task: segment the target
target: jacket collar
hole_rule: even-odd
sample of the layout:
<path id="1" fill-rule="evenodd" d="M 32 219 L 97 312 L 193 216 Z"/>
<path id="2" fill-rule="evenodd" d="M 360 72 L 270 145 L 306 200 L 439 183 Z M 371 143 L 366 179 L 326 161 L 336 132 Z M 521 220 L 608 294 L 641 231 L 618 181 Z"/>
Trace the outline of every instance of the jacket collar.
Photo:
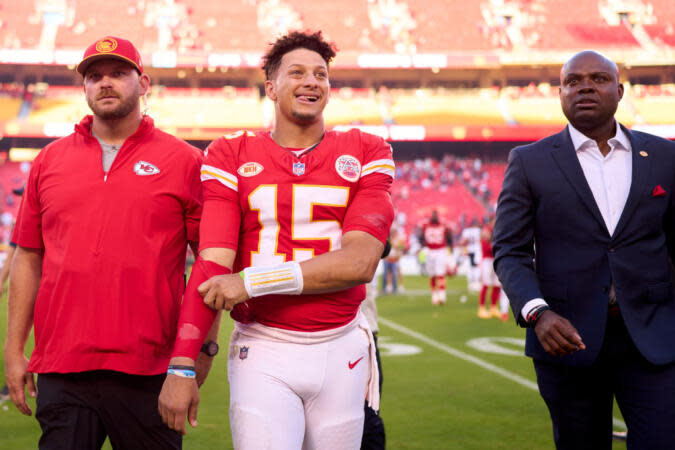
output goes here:
<path id="1" fill-rule="evenodd" d="M 569 129 L 565 129 L 556 135 L 553 144 L 552 156 L 569 182 L 580 198 L 582 202 L 591 214 L 609 234 L 578 159 Z M 628 140 L 631 148 L 632 168 L 631 185 L 625 206 L 612 238 L 617 238 L 626 226 L 630 218 L 635 211 L 642 193 L 647 187 L 650 159 L 645 149 L 646 143 L 639 134 L 630 131 L 619 124 L 620 129 Z"/>
<path id="2" fill-rule="evenodd" d="M 154 129 L 154 121 L 150 116 L 144 115 L 138 129 L 126 140 L 134 140 L 151 133 Z M 89 138 L 95 139 L 92 133 L 93 115 L 86 115 L 79 123 L 75 125 L 75 132 Z"/>
<path id="3" fill-rule="evenodd" d="M 585 135 L 580 131 L 575 128 L 572 124 L 568 124 L 567 128 L 569 132 L 573 147 L 574 147 L 575 151 L 579 151 L 584 144 L 592 139 Z M 615 118 L 616 132 L 614 137 L 609 139 L 608 141 L 613 141 L 620 144 L 623 149 L 631 151 L 632 147 L 631 142 L 621 126 Z"/>

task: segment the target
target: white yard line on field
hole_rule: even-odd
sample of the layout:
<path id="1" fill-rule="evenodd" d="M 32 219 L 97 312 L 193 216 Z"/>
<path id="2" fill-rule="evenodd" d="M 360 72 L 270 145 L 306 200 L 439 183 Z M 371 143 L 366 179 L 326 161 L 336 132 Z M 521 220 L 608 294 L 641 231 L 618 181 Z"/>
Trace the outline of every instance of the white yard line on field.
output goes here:
<path id="1" fill-rule="evenodd" d="M 538 387 L 536 383 L 526 378 L 508 371 L 500 367 L 481 359 L 446 345 L 431 338 L 383 317 L 379 316 L 378 320 L 379 324 L 382 324 L 401 333 L 409 336 L 439 350 L 463 360 L 472 363 L 489 371 L 502 376 L 523 386 L 532 390 L 538 391 Z M 621 420 L 613 417 L 613 422 L 615 426 L 625 429 L 627 425 Z"/>
<path id="2" fill-rule="evenodd" d="M 431 291 L 428 289 L 409 289 L 403 290 L 405 291 L 394 293 L 390 293 L 380 292 L 380 295 L 410 296 L 422 296 L 429 295 L 430 297 Z M 462 290 L 458 289 L 455 290 L 451 289 L 447 289 L 446 292 L 448 296 L 458 296 L 462 294 L 466 293 L 466 290 Z"/>

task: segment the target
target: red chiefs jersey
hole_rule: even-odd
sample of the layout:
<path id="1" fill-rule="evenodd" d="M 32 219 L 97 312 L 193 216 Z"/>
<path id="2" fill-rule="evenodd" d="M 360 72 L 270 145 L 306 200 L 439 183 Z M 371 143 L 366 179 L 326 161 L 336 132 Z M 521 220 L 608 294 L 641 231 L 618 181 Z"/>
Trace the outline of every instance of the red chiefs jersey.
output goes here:
<path id="1" fill-rule="evenodd" d="M 493 254 L 492 245 L 490 241 L 486 239 L 481 239 L 481 243 L 482 257 L 485 258 L 493 258 Z"/>
<path id="2" fill-rule="evenodd" d="M 491 239 L 492 241 L 493 232 L 492 227 L 486 226 L 481 232 L 480 245 L 481 243 L 481 253 L 483 258 L 494 258 Z"/>
<path id="3" fill-rule="evenodd" d="M 423 227 L 423 233 L 424 245 L 430 249 L 436 249 L 443 248 L 447 246 L 446 238 L 449 232 L 448 228 L 444 225 L 440 223 L 437 224 L 427 223 Z"/>
<path id="4" fill-rule="evenodd" d="M 393 209 L 389 193 L 394 174 L 394 164 L 390 145 L 380 138 L 355 130 L 347 132 L 327 132 L 316 148 L 299 157 L 274 142 L 269 133 L 241 132 L 216 140 L 209 146 L 202 170 L 202 177 L 205 200 L 236 202 L 240 217 L 230 221 L 228 226 L 210 221 L 205 214 L 200 232 L 200 248 L 225 247 L 237 250 L 233 271 L 237 272 L 249 267 L 276 265 L 291 260 L 300 262 L 341 247 L 341 235 L 352 230 L 366 231 L 385 243 L 393 217 Z M 236 306 L 231 314 L 234 319 L 243 322 L 256 321 L 268 326 L 301 331 L 319 331 L 344 325 L 355 317 L 360 303 L 365 297 L 365 286 L 358 286 L 334 293 L 299 295 L 273 295 L 255 298 Z M 381 201 L 364 202 L 368 195 L 379 191 Z"/>

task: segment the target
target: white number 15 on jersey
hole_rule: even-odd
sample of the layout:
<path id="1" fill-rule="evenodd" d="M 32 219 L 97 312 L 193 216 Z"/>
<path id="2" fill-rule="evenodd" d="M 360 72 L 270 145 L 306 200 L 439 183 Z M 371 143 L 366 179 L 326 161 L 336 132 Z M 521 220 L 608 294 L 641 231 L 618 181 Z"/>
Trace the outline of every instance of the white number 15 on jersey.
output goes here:
<path id="1" fill-rule="evenodd" d="M 258 251 L 251 251 L 251 266 L 258 266 L 280 264 L 286 261 L 286 253 L 279 253 L 279 233 L 289 233 L 292 241 L 305 241 L 328 240 L 329 244 L 329 251 L 339 249 L 341 244 L 342 227 L 340 222 L 336 220 L 314 220 L 313 215 L 313 206 L 347 207 L 349 195 L 349 187 L 316 185 L 293 185 L 291 221 L 291 230 L 283 229 L 279 225 L 277 205 L 278 192 L 277 185 L 259 185 L 249 196 L 249 209 L 258 211 L 258 219 L 260 223 L 259 242 Z M 292 252 L 292 259 L 299 262 L 312 258 L 314 254 L 314 249 L 310 247 L 293 247 Z"/>

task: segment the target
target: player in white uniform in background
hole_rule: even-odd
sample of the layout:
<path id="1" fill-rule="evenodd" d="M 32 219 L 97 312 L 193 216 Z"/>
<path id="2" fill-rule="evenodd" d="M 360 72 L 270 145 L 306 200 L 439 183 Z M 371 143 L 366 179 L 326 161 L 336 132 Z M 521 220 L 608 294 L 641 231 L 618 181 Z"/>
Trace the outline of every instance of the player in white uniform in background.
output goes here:
<path id="1" fill-rule="evenodd" d="M 181 311 L 173 356 L 159 402 L 160 412 L 167 425 L 185 434 L 185 420 L 195 427 L 199 396 L 193 370 L 194 360 L 219 309 L 229 310 L 236 325 L 231 337 L 228 367 L 230 391 L 229 415 L 234 447 L 239 450 L 359 449 L 363 435 L 364 401 L 379 411 L 378 372 L 371 330 L 358 308 L 365 297 L 365 283 L 371 281 L 384 248 L 394 214 L 390 191 L 395 169 L 390 145 L 380 138 L 355 130 L 344 132 L 325 131 L 323 114 L 330 92 L 328 66 L 335 54 L 334 47 L 323 40 L 320 33 L 292 32 L 278 39 L 263 56 L 266 94 L 275 103 L 275 120 L 272 132 L 242 132 L 216 140 L 209 146 L 202 170 L 204 205 L 200 231 L 200 256 L 195 262 Z"/>
<path id="2" fill-rule="evenodd" d="M 481 230 L 476 219 L 474 219 L 471 226 L 464 229 L 461 235 L 461 243 L 466 249 L 469 260 L 467 271 L 467 282 L 469 291 L 477 292 L 480 288 L 480 272 L 479 263 L 481 259 L 481 247 L 480 249 Z"/>
<path id="3" fill-rule="evenodd" d="M 431 301 L 432 305 L 440 305 L 446 303 L 445 277 L 448 271 L 448 252 L 452 245 L 452 240 L 451 233 L 448 227 L 441 222 L 438 216 L 438 212 L 433 210 L 429 222 L 424 224 L 422 228 L 422 239 L 426 248 L 426 270 L 430 279 Z"/>

